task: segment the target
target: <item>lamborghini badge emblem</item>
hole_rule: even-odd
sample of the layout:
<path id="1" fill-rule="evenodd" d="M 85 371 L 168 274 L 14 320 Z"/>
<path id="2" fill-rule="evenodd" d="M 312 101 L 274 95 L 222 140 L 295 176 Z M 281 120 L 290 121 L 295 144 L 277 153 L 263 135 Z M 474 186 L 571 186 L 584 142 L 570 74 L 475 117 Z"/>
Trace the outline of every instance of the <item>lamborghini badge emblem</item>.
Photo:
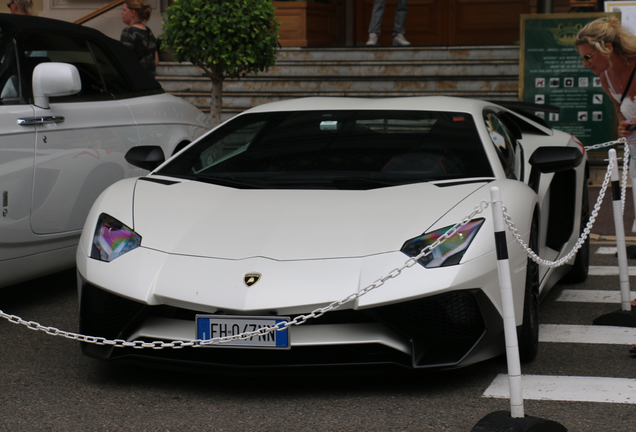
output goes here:
<path id="1" fill-rule="evenodd" d="M 260 280 L 261 276 L 261 274 L 257 273 L 249 273 L 244 275 L 244 283 L 249 287 L 253 286 L 255 284 Z"/>

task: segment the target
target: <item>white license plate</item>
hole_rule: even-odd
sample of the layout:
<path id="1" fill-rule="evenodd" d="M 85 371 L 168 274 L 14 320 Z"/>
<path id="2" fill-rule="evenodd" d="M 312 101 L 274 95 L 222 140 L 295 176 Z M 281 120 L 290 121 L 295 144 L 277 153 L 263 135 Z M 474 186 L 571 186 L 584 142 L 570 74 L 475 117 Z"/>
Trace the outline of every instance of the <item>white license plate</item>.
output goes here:
<path id="1" fill-rule="evenodd" d="M 264 327 L 274 327 L 277 323 L 286 322 L 290 319 L 286 317 L 262 317 L 240 316 L 202 315 L 196 315 L 197 333 L 197 339 L 204 340 L 236 335 L 256 331 Z M 237 340 L 208 345 L 208 346 L 221 347 L 277 348 L 289 348 L 289 343 L 288 328 L 280 331 L 272 331 L 260 336 L 255 336 L 247 339 Z"/>

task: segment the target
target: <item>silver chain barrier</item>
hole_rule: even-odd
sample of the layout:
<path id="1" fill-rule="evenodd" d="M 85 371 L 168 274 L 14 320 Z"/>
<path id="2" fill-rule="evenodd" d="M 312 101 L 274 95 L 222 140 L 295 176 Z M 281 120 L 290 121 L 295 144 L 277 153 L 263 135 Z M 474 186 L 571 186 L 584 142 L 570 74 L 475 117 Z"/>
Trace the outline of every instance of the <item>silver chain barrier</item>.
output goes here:
<path id="1" fill-rule="evenodd" d="M 627 180 L 629 172 L 629 156 L 630 152 L 629 147 L 626 143 L 624 148 L 621 184 L 621 201 L 622 207 L 621 209 L 623 216 L 625 211 L 626 198 L 627 188 Z"/>
<path id="2" fill-rule="evenodd" d="M 616 144 L 625 144 L 627 140 L 625 139 L 627 138 L 620 138 L 620 139 L 603 143 L 597 144 L 590 146 L 586 146 L 584 147 L 586 151 L 594 150 L 599 149 L 606 147 L 612 146 Z"/>
<path id="3" fill-rule="evenodd" d="M 52 327 L 43 326 L 35 321 L 27 321 L 15 315 L 9 315 L 0 310 L 0 317 L 14 324 L 22 325 L 34 331 L 42 331 L 49 335 L 62 337 L 72 340 L 99 345 L 107 345 L 115 347 L 142 349 L 146 348 L 159 349 L 169 348 L 178 349 L 186 347 L 199 347 L 264 336 L 270 332 L 285 330 L 292 326 L 304 324 L 308 320 L 317 318 L 382 286 L 388 281 L 397 277 L 406 269 L 412 267 L 422 258 L 430 254 L 433 250 L 455 234 L 460 229 L 489 206 L 490 202 L 482 201 L 471 213 L 455 225 L 433 243 L 423 248 L 417 256 L 409 258 L 403 265 L 391 271 L 385 276 L 341 300 L 337 300 L 322 308 L 318 308 L 306 315 L 300 315 L 287 322 L 282 322 L 270 327 L 264 327 L 257 330 L 236 335 L 221 337 L 205 340 L 174 341 L 170 342 L 158 341 L 149 342 L 141 341 L 128 341 L 121 339 L 110 340 L 102 337 L 89 336 L 65 331 Z M 557 261 L 548 261 L 541 258 L 524 242 L 509 215 L 504 205 L 503 209 L 504 220 L 517 241 L 533 261 L 549 267 L 558 267 L 568 262 L 579 250 L 587 238 L 595 221 L 611 177 L 612 161 L 610 161 L 596 204 L 583 233 L 570 253 L 566 256 Z M 587 151 L 627 142 L 624 138 L 618 140 L 586 147 Z M 626 185 L 626 177 L 625 173 L 629 152 L 627 144 L 625 150 L 623 180 Z"/>
<path id="4" fill-rule="evenodd" d="M 621 194 L 622 208 L 622 212 L 624 215 L 625 207 L 625 200 L 627 189 L 627 182 L 629 167 L 629 160 L 630 150 L 626 138 L 621 138 L 616 140 L 585 147 L 586 151 L 594 150 L 615 145 L 616 144 L 624 144 L 623 160 L 622 181 Z"/>
<path id="5" fill-rule="evenodd" d="M 15 315 L 9 315 L 0 310 L 0 317 L 5 319 L 12 323 L 25 326 L 31 330 L 42 331 L 50 335 L 63 337 L 72 340 L 99 345 L 108 345 L 116 347 L 129 347 L 139 349 L 148 348 L 157 349 L 170 348 L 197 347 L 211 345 L 263 336 L 270 332 L 285 330 L 291 326 L 304 324 L 307 320 L 317 318 L 330 311 L 334 310 L 351 301 L 358 299 L 369 292 L 382 286 L 389 280 L 397 277 L 406 269 L 412 267 L 422 258 L 428 255 L 470 221 L 477 215 L 487 209 L 490 203 L 483 200 L 471 213 L 451 228 L 433 243 L 423 248 L 417 256 L 409 258 L 403 265 L 391 271 L 385 276 L 341 300 L 335 301 L 324 307 L 318 308 L 306 315 L 300 315 L 287 322 L 281 322 L 271 327 L 263 327 L 257 330 L 236 335 L 215 338 L 207 340 L 174 341 L 170 342 L 159 341 L 149 342 L 136 340 L 131 342 L 121 339 L 109 340 L 102 337 L 88 336 L 76 333 L 63 331 L 53 327 L 45 327 L 34 321 L 26 321 Z"/>
<path id="6" fill-rule="evenodd" d="M 567 255 L 555 261 L 551 261 L 540 258 L 523 240 L 510 216 L 507 211 L 506 207 L 502 206 L 504 221 L 508 227 L 516 241 L 533 261 L 541 265 L 551 268 L 562 266 L 572 259 L 585 242 L 591 231 L 599 211 L 608 186 L 611 180 L 611 174 L 614 167 L 614 160 L 609 160 L 608 166 L 604 178 L 597 200 L 591 213 L 588 221 L 581 235 L 572 249 Z M 629 150 L 627 144 L 625 144 L 623 163 L 623 185 L 622 190 L 623 212 L 625 199 L 627 162 L 628 162 Z M 625 138 L 619 140 L 588 147 L 585 147 L 586 150 L 600 148 L 619 143 L 626 143 Z"/>

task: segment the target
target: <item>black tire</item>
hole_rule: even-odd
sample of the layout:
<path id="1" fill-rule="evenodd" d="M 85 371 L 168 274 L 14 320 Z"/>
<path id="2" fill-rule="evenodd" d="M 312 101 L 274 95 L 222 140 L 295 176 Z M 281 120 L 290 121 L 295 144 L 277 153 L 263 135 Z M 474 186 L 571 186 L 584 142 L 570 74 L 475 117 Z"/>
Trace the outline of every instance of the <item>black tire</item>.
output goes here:
<path id="1" fill-rule="evenodd" d="M 563 277 L 562 282 L 574 284 L 575 283 L 583 283 L 587 278 L 589 271 L 590 247 L 590 238 L 588 237 L 577 253 L 574 264 L 569 272 Z M 582 234 L 589 220 L 589 194 L 586 177 L 583 187 L 583 193 L 581 207 L 581 218 L 579 234 L 580 236 Z"/>
<path id="2" fill-rule="evenodd" d="M 518 337 L 520 360 L 523 362 L 531 361 L 535 358 L 538 352 L 539 338 L 539 265 L 528 257 L 527 264 L 525 286 L 523 316 L 523 323 L 518 329 Z M 538 242 L 539 228 L 537 215 L 535 214 L 532 223 L 529 242 L 528 245 L 535 253 L 538 249 Z"/>

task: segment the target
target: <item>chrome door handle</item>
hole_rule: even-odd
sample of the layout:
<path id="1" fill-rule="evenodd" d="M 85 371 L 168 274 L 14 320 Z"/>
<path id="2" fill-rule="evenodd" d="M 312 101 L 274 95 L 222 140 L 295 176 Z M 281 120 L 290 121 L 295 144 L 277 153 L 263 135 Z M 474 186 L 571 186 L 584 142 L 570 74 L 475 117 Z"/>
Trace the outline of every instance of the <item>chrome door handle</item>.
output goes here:
<path id="1" fill-rule="evenodd" d="M 33 117 L 19 118 L 16 123 L 21 126 L 34 126 L 47 124 L 60 123 L 65 121 L 65 117 L 61 116 L 46 116 L 42 117 Z"/>

